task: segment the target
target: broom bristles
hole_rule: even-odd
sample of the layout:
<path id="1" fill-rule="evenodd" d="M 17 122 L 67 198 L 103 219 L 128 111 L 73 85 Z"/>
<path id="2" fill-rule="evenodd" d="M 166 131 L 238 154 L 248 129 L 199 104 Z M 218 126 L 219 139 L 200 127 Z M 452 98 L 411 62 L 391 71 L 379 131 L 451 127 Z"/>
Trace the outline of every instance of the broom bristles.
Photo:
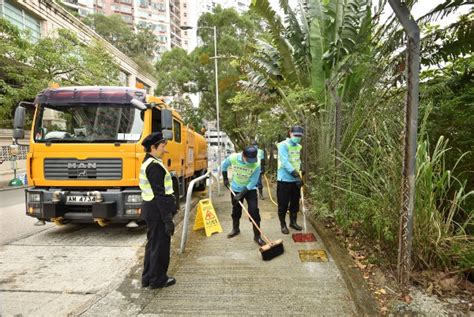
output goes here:
<path id="1" fill-rule="evenodd" d="M 270 260 L 284 253 L 283 240 L 279 239 L 263 246 L 259 249 L 262 255 L 262 260 L 266 261 Z"/>

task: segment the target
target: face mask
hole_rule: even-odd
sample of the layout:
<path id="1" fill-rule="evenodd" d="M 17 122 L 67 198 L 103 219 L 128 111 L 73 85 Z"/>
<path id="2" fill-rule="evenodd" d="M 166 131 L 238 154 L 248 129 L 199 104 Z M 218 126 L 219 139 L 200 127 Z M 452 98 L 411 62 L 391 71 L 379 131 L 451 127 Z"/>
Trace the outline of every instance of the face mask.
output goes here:
<path id="1" fill-rule="evenodd" d="M 294 143 L 295 143 L 299 144 L 301 140 L 301 137 L 291 137 L 291 141 Z"/>

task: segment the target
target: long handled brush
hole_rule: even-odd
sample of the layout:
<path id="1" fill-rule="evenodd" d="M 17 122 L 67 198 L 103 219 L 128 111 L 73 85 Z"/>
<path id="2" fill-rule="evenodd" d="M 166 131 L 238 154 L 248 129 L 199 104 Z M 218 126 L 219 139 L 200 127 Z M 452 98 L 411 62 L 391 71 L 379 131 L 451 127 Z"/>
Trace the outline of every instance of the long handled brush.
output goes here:
<path id="1" fill-rule="evenodd" d="M 240 200 L 238 201 L 242 208 L 245 212 L 247 216 L 260 233 L 262 237 L 266 244 L 260 247 L 259 250 L 261 254 L 264 261 L 268 261 L 284 253 L 283 241 L 280 239 L 272 241 L 265 235 L 261 229 L 256 223 L 246 208 Z M 233 190 L 229 187 L 227 187 L 231 192 L 235 199 L 236 195 Z"/>
<path id="2" fill-rule="evenodd" d="M 306 209 L 304 196 L 304 192 L 303 185 L 300 189 L 300 197 L 302 210 L 303 218 L 303 232 L 301 233 L 296 233 L 292 235 L 292 236 L 295 241 L 302 242 L 310 242 L 315 241 L 315 239 L 314 234 L 310 233 L 308 233 L 307 228 Z M 301 173 L 299 177 L 302 177 Z"/>

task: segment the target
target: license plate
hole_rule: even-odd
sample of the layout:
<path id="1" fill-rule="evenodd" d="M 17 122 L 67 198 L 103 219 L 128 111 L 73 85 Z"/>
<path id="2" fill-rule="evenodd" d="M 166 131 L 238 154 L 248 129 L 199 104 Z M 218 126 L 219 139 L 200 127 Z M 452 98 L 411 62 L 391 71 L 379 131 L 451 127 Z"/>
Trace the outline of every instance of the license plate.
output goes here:
<path id="1" fill-rule="evenodd" d="M 70 203 L 84 203 L 95 202 L 95 197 L 93 196 L 67 196 L 67 202 Z"/>

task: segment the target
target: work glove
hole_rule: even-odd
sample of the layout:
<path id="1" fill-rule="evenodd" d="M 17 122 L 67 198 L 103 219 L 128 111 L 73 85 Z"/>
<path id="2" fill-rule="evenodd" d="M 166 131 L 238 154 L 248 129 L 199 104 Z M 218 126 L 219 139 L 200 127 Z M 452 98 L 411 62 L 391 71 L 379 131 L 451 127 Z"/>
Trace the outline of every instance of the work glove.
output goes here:
<path id="1" fill-rule="evenodd" d="M 235 200 L 238 201 L 242 200 L 248 191 L 247 187 L 246 189 L 245 187 L 241 192 L 236 194 L 235 196 Z"/>
<path id="2" fill-rule="evenodd" d="M 292 176 L 296 178 L 295 183 L 298 187 L 299 188 L 301 188 L 303 185 L 303 181 L 300 176 L 298 171 L 296 170 L 294 170 L 291 174 Z"/>
<path id="3" fill-rule="evenodd" d="M 293 170 L 291 173 L 291 174 L 293 177 L 299 179 L 297 178 L 301 178 L 299 172 L 297 170 Z"/>
<path id="4" fill-rule="evenodd" d="M 303 185 L 304 184 L 301 178 L 298 178 L 295 182 L 296 186 L 300 189 Z"/>
<path id="5" fill-rule="evenodd" d="M 230 185 L 228 177 L 228 173 L 225 171 L 222 172 L 223 178 L 223 182 L 225 187 L 229 188 Z"/>
<path id="6" fill-rule="evenodd" d="M 175 230 L 175 226 L 173 222 L 174 221 L 169 221 L 165 222 L 165 232 L 168 236 L 172 236 L 173 235 Z"/>

